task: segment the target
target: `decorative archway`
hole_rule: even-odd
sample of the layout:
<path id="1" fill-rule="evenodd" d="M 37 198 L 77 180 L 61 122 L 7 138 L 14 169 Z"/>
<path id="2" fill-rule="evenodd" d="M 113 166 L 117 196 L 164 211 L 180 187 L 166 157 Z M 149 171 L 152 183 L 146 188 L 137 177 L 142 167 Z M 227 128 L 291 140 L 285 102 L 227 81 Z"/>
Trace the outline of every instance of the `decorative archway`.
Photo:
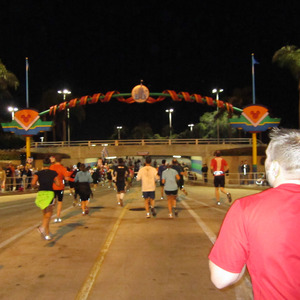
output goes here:
<path id="1" fill-rule="evenodd" d="M 166 90 L 161 93 L 150 93 L 148 98 L 144 102 L 152 104 L 162 101 L 169 97 L 174 101 L 178 101 L 195 102 L 201 104 L 206 104 L 210 106 L 215 106 L 221 109 L 227 110 L 229 112 L 234 112 L 242 113 L 242 109 L 235 107 L 231 104 L 227 102 L 220 100 L 216 100 L 212 98 L 207 96 L 203 96 L 199 94 L 190 94 L 187 92 L 181 92 L 177 93 L 172 90 Z M 75 98 L 50 107 L 51 108 L 38 114 L 42 115 L 46 114 L 55 115 L 56 111 L 61 111 L 66 109 L 75 107 L 78 105 L 84 106 L 83 105 L 109 102 L 112 99 L 116 99 L 121 102 L 131 104 L 136 102 L 131 93 L 121 93 L 117 91 L 110 91 L 104 94 L 100 93 L 93 94 L 93 96 L 84 96 L 80 98 Z"/>

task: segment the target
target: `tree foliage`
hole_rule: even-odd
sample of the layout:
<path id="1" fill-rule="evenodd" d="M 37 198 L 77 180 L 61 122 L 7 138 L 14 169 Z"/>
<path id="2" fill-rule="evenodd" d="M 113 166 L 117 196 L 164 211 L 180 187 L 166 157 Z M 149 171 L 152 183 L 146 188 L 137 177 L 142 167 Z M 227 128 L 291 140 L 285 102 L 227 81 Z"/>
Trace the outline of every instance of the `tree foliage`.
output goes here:
<path id="1" fill-rule="evenodd" d="M 287 45 L 276 51 L 272 59 L 273 63 L 277 63 L 280 67 L 289 69 L 292 74 L 297 81 L 298 83 L 298 96 L 299 100 L 298 103 L 299 129 L 300 127 L 300 49 L 293 45 Z"/>
<path id="2" fill-rule="evenodd" d="M 16 90 L 17 89 L 19 85 L 19 81 L 16 76 L 16 75 L 6 69 L 6 67 L 2 62 L 0 59 L 0 99 L 6 98 L 11 98 L 11 93 L 10 95 L 9 89 L 13 88 L 14 89 Z"/>
<path id="3" fill-rule="evenodd" d="M 289 69 L 296 80 L 299 81 L 300 77 L 300 49 L 293 45 L 289 45 L 281 48 L 282 49 L 277 50 L 273 56 L 272 61 L 273 63 L 277 63 L 280 67 Z"/>

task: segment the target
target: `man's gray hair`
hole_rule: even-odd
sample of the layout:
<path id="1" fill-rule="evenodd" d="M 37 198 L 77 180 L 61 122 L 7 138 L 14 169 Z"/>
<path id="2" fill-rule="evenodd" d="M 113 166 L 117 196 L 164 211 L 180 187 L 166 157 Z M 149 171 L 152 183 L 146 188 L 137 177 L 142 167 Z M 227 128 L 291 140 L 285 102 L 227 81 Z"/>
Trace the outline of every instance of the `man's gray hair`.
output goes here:
<path id="1" fill-rule="evenodd" d="M 287 171 L 291 171 L 296 169 L 300 169 L 300 130 L 294 129 L 285 129 L 273 128 L 269 135 L 271 140 L 268 147 L 271 160 L 275 160 Z"/>

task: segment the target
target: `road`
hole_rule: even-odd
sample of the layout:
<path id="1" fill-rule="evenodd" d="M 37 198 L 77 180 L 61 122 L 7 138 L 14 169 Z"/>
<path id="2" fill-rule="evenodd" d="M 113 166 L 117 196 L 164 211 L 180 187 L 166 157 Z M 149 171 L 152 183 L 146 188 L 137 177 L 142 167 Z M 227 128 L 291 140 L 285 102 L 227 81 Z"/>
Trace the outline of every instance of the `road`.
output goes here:
<path id="1" fill-rule="evenodd" d="M 210 282 L 207 257 L 218 232 L 223 219 L 230 206 L 223 197 L 221 206 L 216 205 L 213 187 L 187 185 L 188 196 L 179 193 L 179 218 L 168 219 L 167 203 L 165 199 L 156 201 L 157 218 L 146 219 L 140 186 L 138 182 L 126 195 L 124 207 L 116 206 L 116 191 L 99 185 L 90 204 L 90 214 L 82 217 L 80 208 L 72 206 L 72 198 L 66 190 L 63 208 L 62 223 L 56 224 L 52 222 L 50 228 L 55 238 L 51 241 L 42 241 L 36 229 L 41 220 L 41 212 L 34 204 L 35 194 L 8 195 L 0 196 L 0 299 L 105 299 L 109 300 L 138 299 L 252 299 L 251 284 L 247 274 L 239 284 L 221 291 L 217 290 Z M 258 192 L 254 189 L 231 189 L 233 199 Z M 157 187 L 156 199 L 160 199 L 160 191 Z"/>

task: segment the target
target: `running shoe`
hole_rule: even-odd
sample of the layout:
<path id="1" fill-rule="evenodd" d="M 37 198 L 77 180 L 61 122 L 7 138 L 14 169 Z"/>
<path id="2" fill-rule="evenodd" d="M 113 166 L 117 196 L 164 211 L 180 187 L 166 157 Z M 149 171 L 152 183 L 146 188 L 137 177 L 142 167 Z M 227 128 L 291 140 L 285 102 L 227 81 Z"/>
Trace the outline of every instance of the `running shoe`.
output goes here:
<path id="1" fill-rule="evenodd" d="M 222 203 L 218 202 L 217 201 L 217 205 L 220 205 Z"/>
<path id="2" fill-rule="evenodd" d="M 42 239 L 47 240 L 52 240 L 52 238 L 51 234 L 47 235 L 46 235 L 43 227 L 42 226 L 38 226 L 40 227 L 37 227 L 37 230 L 40 234 Z"/>
<path id="3" fill-rule="evenodd" d="M 151 208 L 151 212 L 154 218 L 156 216 L 156 212 L 155 208 Z"/>
<path id="4" fill-rule="evenodd" d="M 85 211 L 82 211 L 82 212 L 83 217 L 86 213 Z"/>
<path id="5" fill-rule="evenodd" d="M 169 215 L 169 218 L 173 218 L 173 214 L 171 212 Z"/>
<path id="6" fill-rule="evenodd" d="M 175 217 L 178 217 L 178 211 L 175 207 L 174 210 Z"/>
<path id="7" fill-rule="evenodd" d="M 54 221 L 54 223 L 58 223 L 62 222 L 62 219 L 60 218 L 55 218 Z"/>
<path id="8" fill-rule="evenodd" d="M 227 198 L 230 204 L 232 202 L 232 198 L 230 193 L 227 193 Z"/>
<path id="9" fill-rule="evenodd" d="M 49 235 L 45 235 L 44 238 L 46 240 L 52 240 L 52 237 Z"/>
<path id="10" fill-rule="evenodd" d="M 45 235 L 45 233 L 44 228 L 42 226 L 38 226 L 37 229 L 38 233 L 40 234 L 43 239 Z"/>
<path id="11" fill-rule="evenodd" d="M 150 218 L 150 214 L 149 211 L 146 215 L 146 218 Z"/>

